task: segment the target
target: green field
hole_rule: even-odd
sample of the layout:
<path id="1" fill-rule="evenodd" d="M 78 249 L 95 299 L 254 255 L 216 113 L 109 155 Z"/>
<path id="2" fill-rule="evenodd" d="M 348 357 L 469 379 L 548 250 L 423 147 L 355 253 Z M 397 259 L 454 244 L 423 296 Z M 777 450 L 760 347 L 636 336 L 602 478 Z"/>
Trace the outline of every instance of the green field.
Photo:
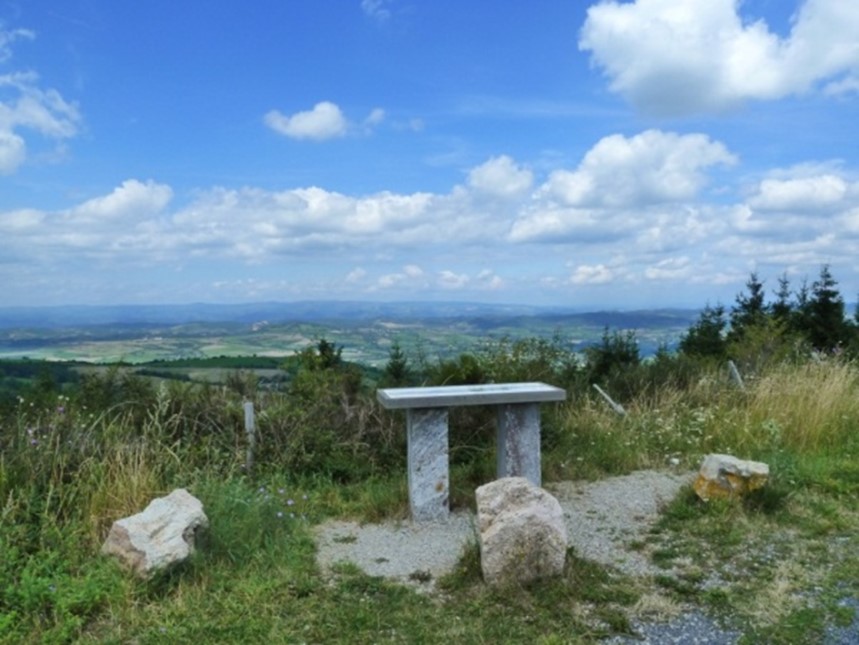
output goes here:
<path id="1" fill-rule="evenodd" d="M 635 331 L 643 355 L 653 354 L 661 343 L 673 345 L 688 327 L 695 314 L 687 312 L 647 312 L 621 314 L 466 318 L 410 320 L 343 320 L 315 323 L 195 323 L 179 325 L 105 325 L 50 329 L 0 329 L 0 358 L 28 358 L 41 360 L 139 364 L 164 359 L 250 356 L 269 357 L 289 357 L 325 337 L 343 348 L 343 359 L 375 367 L 386 363 L 392 343 L 396 342 L 411 356 L 434 360 L 474 350 L 499 339 L 556 338 L 572 352 L 597 343 L 606 328 Z"/>

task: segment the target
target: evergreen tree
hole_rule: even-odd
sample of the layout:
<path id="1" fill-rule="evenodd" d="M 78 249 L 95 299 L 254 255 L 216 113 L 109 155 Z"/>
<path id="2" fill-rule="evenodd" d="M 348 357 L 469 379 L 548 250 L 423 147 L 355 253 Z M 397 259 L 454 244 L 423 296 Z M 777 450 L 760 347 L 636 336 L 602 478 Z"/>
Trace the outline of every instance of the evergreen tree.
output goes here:
<path id="1" fill-rule="evenodd" d="M 407 358 L 398 342 L 395 340 L 389 352 L 389 359 L 385 367 L 382 380 L 382 384 L 387 387 L 396 387 L 408 385 L 410 380 L 411 371 L 409 367 Z"/>
<path id="2" fill-rule="evenodd" d="M 625 370 L 638 366 L 641 361 L 640 352 L 635 330 L 628 330 L 624 332 L 615 331 L 611 334 L 606 326 L 600 345 L 587 348 L 586 353 L 589 377 L 592 382 L 602 380 Z"/>
<path id="3" fill-rule="evenodd" d="M 730 315 L 731 328 L 728 337 L 728 342 L 740 339 L 749 328 L 761 325 L 765 321 L 767 314 L 765 303 L 765 296 L 764 285 L 759 279 L 756 272 L 752 272 L 746 285 L 748 295 L 741 293 L 736 298 L 736 304 L 733 308 Z"/>
<path id="4" fill-rule="evenodd" d="M 778 279 L 779 287 L 775 294 L 777 299 L 772 305 L 770 310 L 773 317 L 778 321 L 784 323 L 788 323 L 790 319 L 793 310 L 793 306 L 791 302 L 791 291 L 789 281 L 785 273 Z"/>
<path id="5" fill-rule="evenodd" d="M 724 359 L 727 355 L 727 344 L 723 334 L 727 325 L 724 306 L 720 305 L 712 307 L 708 304 L 701 313 L 698 319 L 681 339 L 679 345 L 680 352 L 686 355 L 701 358 L 709 358 Z"/>
<path id="6" fill-rule="evenodd" d="M 845 303 L 837 288 L 837 282 L 832 275 L 827 264 L 822 266 L 818 280 L 813 283 L 806 307 L 807 316 L 805 333 L 813 347 L 821 351 L 831 351 L 840 346 L 845 346 L 850 342 L 851 330 L 845 318 Z"/>

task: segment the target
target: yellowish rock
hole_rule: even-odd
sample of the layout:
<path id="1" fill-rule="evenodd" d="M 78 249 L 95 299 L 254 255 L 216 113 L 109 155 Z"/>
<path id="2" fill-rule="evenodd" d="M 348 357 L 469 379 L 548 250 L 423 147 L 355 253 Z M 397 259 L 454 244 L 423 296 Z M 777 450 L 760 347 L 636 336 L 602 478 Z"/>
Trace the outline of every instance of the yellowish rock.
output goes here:
<path id="1" fill-rule="evenodd" d="M 693 486 L 696 493 L 702 500 L 733 498 L 742 496 L 765 485 L 769 477 L 769 468 L 767 464 L 760 462 L 741 460 L 733 456 L 721 454 L 711 454 L 705 457 Z"/>

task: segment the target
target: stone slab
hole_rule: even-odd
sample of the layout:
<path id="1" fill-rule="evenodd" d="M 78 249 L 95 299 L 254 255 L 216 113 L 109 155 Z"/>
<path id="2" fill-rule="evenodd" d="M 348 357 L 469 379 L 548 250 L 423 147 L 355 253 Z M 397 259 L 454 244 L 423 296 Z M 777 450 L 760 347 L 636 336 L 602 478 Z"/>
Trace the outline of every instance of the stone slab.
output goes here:
<path id="1" fill-rule="evenodd" d="M 381 405 L 388 409 L 433 408 L 444 408 L 456 406 L 487 405 L 548 402 L 566 400 L 566 393 L 563 389 L 540 382 L 519 383 L 401 388 L 381 389 L 377 391 L 377 398 Z"/>

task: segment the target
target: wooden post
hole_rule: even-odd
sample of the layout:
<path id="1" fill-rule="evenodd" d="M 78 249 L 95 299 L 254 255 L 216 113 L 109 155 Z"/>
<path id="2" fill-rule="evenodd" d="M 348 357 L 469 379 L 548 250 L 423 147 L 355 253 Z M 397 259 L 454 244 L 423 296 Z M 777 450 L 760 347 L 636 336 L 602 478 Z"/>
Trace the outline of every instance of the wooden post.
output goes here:
<path id="1" fill-rule="evenodd" d="M 728 360 L 728 365 L 729 373 L 732 379 L 739 388 L 744 391 L 745 387 L 744 382 L 736 366 L 732 360 Z"/>
<path id="2" fill-rule="evenodd" d="M 619 404 L 612 400 L 610 396 L 598 385 L 594 383 L 593 386 L 596 390 L 605 400 L 612 409 L 618 414 L 622 416 L 626 415 L 625 409 Z"/>
<path id="3" fill-rule="evenodd" d="M 250 474 L 254 464 L 254 454 L 256 439 L 254 412 L 253 402 L 249 401 L 243 402 L 245 430 L 247 435 L 247 448 L 245 468 L 247 473 Z"/>

